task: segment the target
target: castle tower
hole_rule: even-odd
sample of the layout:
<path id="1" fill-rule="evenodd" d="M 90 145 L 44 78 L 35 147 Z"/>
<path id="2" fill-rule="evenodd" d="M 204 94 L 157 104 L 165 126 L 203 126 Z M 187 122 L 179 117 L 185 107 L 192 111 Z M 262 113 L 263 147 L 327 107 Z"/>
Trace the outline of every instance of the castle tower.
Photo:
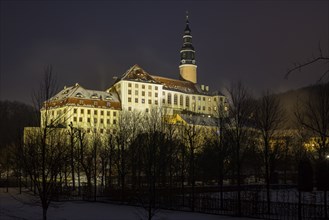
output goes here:
<path id="1" fill-rule="evenodd" d="M 197 73 L 196 69 L 197 69 L 195 58 L 195 52 L 194 48 L 192 44 L 192 38 L 191 31 L 189 27 L 189 24 L 188 15 L 186 15 L 186 26 L 184 32 L 183 41 L 183 45 L 180 52 L 180 57 L 181 57 L 179 69 L 180 69 L 180 75 L 182 79 L 195 83 L 197 83 Z"/>

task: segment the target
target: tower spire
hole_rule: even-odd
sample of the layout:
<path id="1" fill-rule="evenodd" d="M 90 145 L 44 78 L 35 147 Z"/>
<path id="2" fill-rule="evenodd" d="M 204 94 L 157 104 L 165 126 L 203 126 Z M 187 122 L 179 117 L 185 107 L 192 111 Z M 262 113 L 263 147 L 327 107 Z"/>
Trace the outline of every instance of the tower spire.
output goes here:
<path id="1" fill-rule="evenodd" d="M 180 52 L 180 58 L 181 56 L 180 63 L 180 67 L 179 65 L 181 78 L 192 82 L 195 83 L 197 82 L 197 78 L 196 69 L 197 68 L 195 58 L 195 52 L 194 48 L 192 44 L 192 39 L 191 30 L 189 26 L 189 15 L 187 10 L 186 13 L 186 26 L 184 31 L 183 40 L 183 45 Z"/>

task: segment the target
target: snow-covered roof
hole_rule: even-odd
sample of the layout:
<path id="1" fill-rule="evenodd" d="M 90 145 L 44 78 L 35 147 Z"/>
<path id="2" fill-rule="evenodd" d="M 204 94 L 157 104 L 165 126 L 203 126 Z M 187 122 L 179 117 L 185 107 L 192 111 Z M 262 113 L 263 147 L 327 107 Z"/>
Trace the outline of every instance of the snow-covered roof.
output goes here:
<path id="1" fill-rule="evenodd" d="M 210 126 L 212 127 L 217 126 L 217 122 L 216 118 L 213 117 L 209 117 L 205 115 L 195 115 L 183 114 L 179 114 L 180 117 L 188 124 L 198 125 L 205 126 Z"/>
<path id="2" fill-rule="evenodd" d="M 77 83 L 74 86 L 66 87 L 54 96 L 48 100 L 48 103 L 51 103 L 52 106 L 63 105 L 67 104 L 68 105 L 86 105 L 90 106 L 99 107 L 120 108 L 120 101 L 116 93 L 103 91 L 85 89 Z"/>

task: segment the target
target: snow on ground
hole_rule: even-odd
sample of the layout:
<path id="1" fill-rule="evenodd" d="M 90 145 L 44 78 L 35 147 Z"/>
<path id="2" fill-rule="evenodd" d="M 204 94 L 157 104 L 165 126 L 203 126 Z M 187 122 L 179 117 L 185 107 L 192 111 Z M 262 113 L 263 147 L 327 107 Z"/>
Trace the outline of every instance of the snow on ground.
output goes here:
<path id="1" fill-rule="evenodd" d="M 53 202 L 48 211 L 48 219 L 51 220 L 109 220 L 136 220 L 147 219 L 147 214 L 146 210 L 140 207 L 129 206 L 94 202 L 88 202 L 81 201 L 77 202 Z M 25 193 L 19 194 L 17 189 L 10 188 L 8 193 L 6 193 L 4 188 L 0 188 L 0 220 L 27 220 L 34 219 L 32 220 L 42 219 L 42 211 L 37 198 Z M 224 220 L 247 220 L 250 218 L 241 218 L 224 216 L 212 215 L 198 213 L 186 212 L 163 210 L 159 210 L 153 218 L 155 220 Z"/>

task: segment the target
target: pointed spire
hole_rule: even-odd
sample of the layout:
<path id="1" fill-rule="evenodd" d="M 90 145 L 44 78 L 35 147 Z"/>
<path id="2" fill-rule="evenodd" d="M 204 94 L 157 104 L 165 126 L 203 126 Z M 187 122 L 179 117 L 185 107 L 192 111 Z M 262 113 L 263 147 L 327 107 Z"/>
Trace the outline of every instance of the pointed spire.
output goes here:
<path id="1" fill-rule="evenodd" d="M 186 27 L 184 31 L 185 34 L 190 35 L 191 31 L 189 27 L 189 18 L 188 11 L 186 11 Z"/>

